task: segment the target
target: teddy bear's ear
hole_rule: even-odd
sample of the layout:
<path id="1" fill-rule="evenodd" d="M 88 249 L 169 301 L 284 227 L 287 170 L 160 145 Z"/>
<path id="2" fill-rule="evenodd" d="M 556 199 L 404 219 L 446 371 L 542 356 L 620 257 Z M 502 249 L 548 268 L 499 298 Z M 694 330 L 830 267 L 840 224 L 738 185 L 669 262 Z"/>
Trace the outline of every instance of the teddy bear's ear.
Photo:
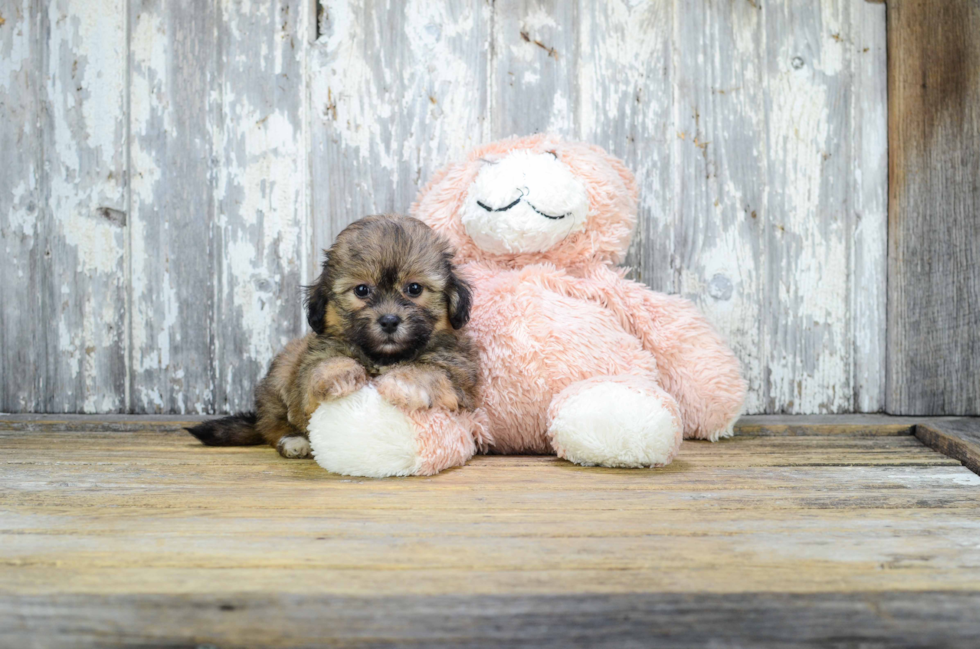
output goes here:
<path id="1" fill-rule="evenodd" d="M 325 320 L 330 286 L 326 258 L 322 267 L 322 272 L 314 284 L 305 287 L 306 294 L 307 322 L 317 335 L 325 332 Z M 329 258 L 329 252 L 324 252 Z"/>
<path id="2" fill-rule="evenodd" d="M 472 300 L 471 288 L 468 283 L 458 277 L 454 270 L 450 272 L 445 291 L 447 300 L 449 321 L 452 327 L 457 330 L 463 327 L 469 320 Z"/>

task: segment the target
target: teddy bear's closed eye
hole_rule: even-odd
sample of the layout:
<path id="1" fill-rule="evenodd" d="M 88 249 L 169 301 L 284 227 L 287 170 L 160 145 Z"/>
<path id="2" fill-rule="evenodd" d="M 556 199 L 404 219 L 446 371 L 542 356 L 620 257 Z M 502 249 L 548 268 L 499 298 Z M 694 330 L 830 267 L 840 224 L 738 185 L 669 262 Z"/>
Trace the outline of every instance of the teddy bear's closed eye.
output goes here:
<path id="1" fill-rule="evenodd" d="M 509 210 L 519 204 L 523 199 L 524 193 L 523 195 L 502 208 L 493 208 L 479 200 L 475 202 L 480 207 L 489 212 L 501 212 Z M 540 210 L 529 202 L 526 202 L 529 207 L 537 213 L 546 218 L 554 220 L 558 220 L 563 219 L 570 215 L 570 213 L 555 215 L 548 214 Z"/>

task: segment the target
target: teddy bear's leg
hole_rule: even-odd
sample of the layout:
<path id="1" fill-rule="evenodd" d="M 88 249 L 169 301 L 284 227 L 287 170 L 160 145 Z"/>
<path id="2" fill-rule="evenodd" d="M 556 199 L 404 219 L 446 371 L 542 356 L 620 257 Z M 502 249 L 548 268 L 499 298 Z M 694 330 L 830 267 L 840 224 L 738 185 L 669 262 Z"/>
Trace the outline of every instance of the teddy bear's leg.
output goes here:
<path id="1" fill-rule="evenodd" d="M 322 403 L 311 416 L 308 429 L 315 461 L 329 471 L 345 475 L 376 477 L 417 475 L 431 475 L 450 467 L 463 464 L 476 452 L 476 439 L 481 439 L 486 426 L 480 413 L 463 412 L 453 413 L 441 408 L 425 409 L 407 412 L 385 401 L 373 386 L 369 385 L 346 397 Z"/>
<path id="2" fill-rule="evenodd" d="M 671 462 L 681 444 L 683 429 L 676 401 L 653 381 L 635 376 L 608 376 L 588 379 L 570 385 L 552 399 L 548 414 L 548 436 L 558 456 L 578 464 L 614 467 L 643 467 L 664 466 Z"/>

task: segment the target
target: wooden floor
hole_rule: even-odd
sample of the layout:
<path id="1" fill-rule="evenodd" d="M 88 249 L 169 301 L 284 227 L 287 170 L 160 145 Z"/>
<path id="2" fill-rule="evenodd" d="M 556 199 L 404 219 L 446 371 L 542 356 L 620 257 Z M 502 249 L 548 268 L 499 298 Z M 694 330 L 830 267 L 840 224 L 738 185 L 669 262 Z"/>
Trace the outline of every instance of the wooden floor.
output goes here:
<path id="1" fill-rule="evenodd" d="M 586 469 L 549 457 L 478 457 L 465 467 L 428 478 L 373 480 L 331 476 L 310 461 L 286 461 L 267 448 L 205 449 L 167 420 L 121 420 L 83 424 L 43 419 L 0 424 L 0 647 L 220 646 L 733 646 L 979 646 L 980 625 L 980 476 L 919 441 L 909 420 L 874 418 L 745 418 L 736 438 L 714 444 L 686 442 L 678 459 L 665 470 Z"/>

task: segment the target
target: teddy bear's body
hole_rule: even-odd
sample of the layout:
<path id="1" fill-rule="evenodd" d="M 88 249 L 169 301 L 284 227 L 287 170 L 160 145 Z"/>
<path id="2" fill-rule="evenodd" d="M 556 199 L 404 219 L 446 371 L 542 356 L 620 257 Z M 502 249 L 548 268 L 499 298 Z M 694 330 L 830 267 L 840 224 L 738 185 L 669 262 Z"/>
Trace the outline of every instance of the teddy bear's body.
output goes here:
<path id="1" fill-rule="evenodd" d="M 746 392 L 735 356 L 691 302 L 626 279 L 617 265 L 624 257 L 635 225 L 637 198 L 635 179 L 622 163 L 600 149 L 541 135 L 490 143 L 440 171 L 420 195 L 411 213 L 451 241 L 460 274 L 472 284 L 474 298 L 468 330 L 480 350 L 482 382 L 479 408 L 473 413 L 444 413 L 434 410 L 403 414 L 354 394 L 349 402 L 321 405 L 323 422 L 334 421 L 330 439 L 363 439 L 378 430 L 395 430 L 390 421 L 404 420 L 401 458 L 387 468 L 379 455 L 367 475 L 430 473 L 464 462 L 478 447 L 504 453 L 555 453 L 578 464 L 628 467 L 661 466 L 671 462 L 683 438 L 715 439 L 731 435 Z M 346 473 L 342 448 L 321 443 L 311 428 L 314 451 L 331 458 L 331 469 Z M 337 428 L 341 417 L 351 430 Z"/>
<path id="2" fill-rule="evenodd" d="M 576 382 L 600 376 L 637 375 L 655 380 L 658 376 L 656 359 L 601 301 L 601 285 L 583 277 L 577 277 L 550 265 L 535 264 L 516 269 L 501 269 L 485 263 L 470 262 L 459 269 L 475 288 L 469 329 L 481 347 L 482 403 L 489 420 L 489 432 L 495 451 L 506 453 L 550 453 L 555 452 L 548 437 L 548 410 L 554 396 Z"/>

